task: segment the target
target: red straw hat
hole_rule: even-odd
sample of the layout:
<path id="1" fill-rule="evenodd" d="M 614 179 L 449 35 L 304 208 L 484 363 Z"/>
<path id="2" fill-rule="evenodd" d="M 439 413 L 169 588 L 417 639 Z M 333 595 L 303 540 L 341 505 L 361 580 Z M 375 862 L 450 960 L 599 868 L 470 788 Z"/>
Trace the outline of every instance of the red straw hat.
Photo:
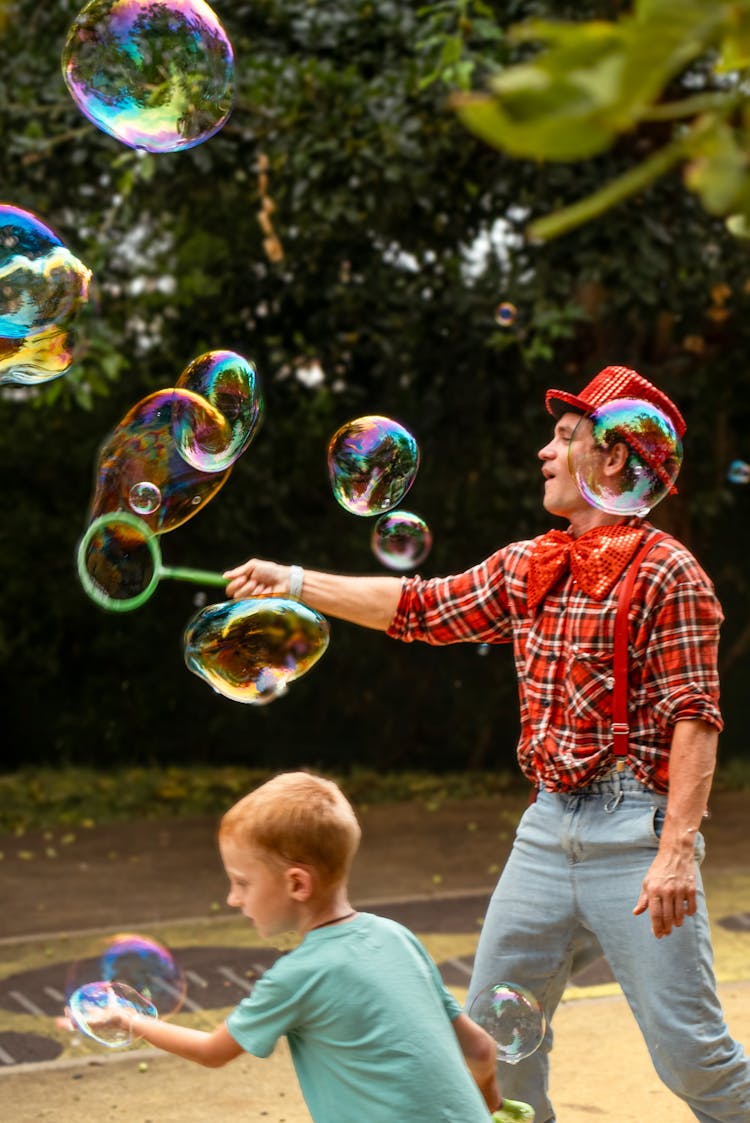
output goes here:
<path id="1" fill-rule="evenodd" d="M 556 419 L 568 410 L 588 414 L 603 405 L 622 398 L 643 399 L 663 412 L 673 424 L 678 437 L 682 438 L 686 429 L 686 424 L 677 406 L 660 390 L 634 370 L 620 366 L 609 366 L 600 371 L 578 395 L 559 390 L 548 390 L 546 394 L 546 408 Z"/>

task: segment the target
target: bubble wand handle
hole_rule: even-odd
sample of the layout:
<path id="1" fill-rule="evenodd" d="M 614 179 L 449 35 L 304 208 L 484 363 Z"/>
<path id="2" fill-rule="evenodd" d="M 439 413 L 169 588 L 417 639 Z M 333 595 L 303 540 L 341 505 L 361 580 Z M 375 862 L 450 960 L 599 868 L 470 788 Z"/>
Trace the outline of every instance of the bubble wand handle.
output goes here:
<path id="1" fill-rule="evenodd" d="M 159 567 L 159 578 L 170 578 L 192 583 L 217 587 L 226 587 L 227 581 L 221 573 L 190 568 L 180 567 Z"/>

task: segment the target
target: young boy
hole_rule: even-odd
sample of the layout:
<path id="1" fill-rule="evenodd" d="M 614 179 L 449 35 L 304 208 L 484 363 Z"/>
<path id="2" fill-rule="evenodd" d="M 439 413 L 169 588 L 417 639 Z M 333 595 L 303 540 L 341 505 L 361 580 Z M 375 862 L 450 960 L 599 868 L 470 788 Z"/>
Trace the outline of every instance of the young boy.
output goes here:
<path id="1" fill-rule="evenodd" d="M 302 938 L 300 945 L 276 962 L 218 1028 L 210 1034 L 134 1013 L 126 1020 L 130 1032 L 157 1047 L 206 1066 L 220 1067 L 245 1052 L 268 1057 L 279 1038 L 286 1035 L 304 1099 L 315 1123 L 488 1123 L 491 1108 L 502 1123 L 532 1123 L 534 1111 L 526 1105 L 500 1099 L 495 1072 L 495 1043 L 486 1032 L 467 1017 L 444 986 L 434 964 L 416 937 L 398 923 L 351 908 L 346 881 L 362 833 L 351 805 L 333 782 L 302 772 L 281 774 L 244 797 L 224 815 L 219 828 L 219 849 L 230 884 L 228 903 L 241 910 L 265 939 L 294 929 Z"/>

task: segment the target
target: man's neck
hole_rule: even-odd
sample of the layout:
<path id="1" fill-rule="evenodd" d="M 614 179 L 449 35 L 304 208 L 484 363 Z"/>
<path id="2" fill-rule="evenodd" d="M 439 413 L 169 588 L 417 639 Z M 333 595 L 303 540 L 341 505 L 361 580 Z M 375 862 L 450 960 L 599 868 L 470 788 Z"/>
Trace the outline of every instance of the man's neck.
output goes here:
<path id="1" fill-rule="evenodd" d="M 578 538 L 595 527 L 613 525 L 623 522 L 623 516 L 609 514 L 594 507 L 591 507 L 584 511 L 576 512 L 570 516 L 570 526 L 572 537 Z"/>

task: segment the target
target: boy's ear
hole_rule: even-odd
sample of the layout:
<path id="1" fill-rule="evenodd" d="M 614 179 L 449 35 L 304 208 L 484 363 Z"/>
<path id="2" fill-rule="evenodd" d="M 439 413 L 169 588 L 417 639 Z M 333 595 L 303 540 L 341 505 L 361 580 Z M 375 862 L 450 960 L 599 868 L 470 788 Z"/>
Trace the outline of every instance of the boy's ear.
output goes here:
<path id="1" fill-rule="evenodd" d="M 299 901 L 307 901 L 313 893 L 314 885 L 314 875 L 312 870 L 303 866 L 292 866 L 287 868 L 285 876 L 287 885 L 288 892 L 293 899 Z"/>

